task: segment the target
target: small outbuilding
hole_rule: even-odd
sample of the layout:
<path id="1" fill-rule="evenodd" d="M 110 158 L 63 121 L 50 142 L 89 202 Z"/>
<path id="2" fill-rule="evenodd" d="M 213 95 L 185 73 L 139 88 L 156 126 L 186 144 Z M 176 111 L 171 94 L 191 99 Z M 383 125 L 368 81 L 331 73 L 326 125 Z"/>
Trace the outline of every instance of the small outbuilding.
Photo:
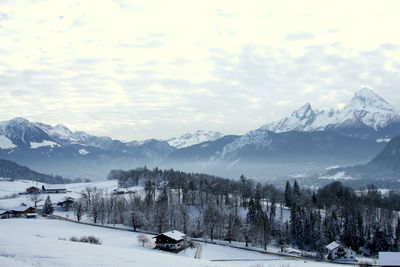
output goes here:
<path id="1" fill-rule="evenodd" d="M 400 267 L 400 252 L 379 252 L 379 258 L 378 265 L 384 267 L 388 266 L 393 267 Z"/>
<path id="2" fill-rule="evenodd" d="M 157 240 L 155 242 L 156 246 L 155 248 L 162 250 L 174 252 L 178 252 L 186 248 L 187 246 L 187 237 L 185 234 L 175 230 L 171 230 L 171 231 L 163 233 L 154 237 Z"/>
<path id="3" fill-rule="evenodd" d="M 356 262 L 356 254 L 354 251 L 335 241 L 325 246 L 325 248 L 327 255 L 327 259 L 334 261 L 351 262 Z"/>

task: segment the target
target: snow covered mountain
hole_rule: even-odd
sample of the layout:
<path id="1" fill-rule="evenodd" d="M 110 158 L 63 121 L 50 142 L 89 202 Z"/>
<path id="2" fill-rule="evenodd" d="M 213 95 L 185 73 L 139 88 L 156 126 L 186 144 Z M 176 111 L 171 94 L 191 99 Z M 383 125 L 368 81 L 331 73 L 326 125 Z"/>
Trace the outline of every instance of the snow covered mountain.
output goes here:
<path id="1" fill-rule="evenodd" d="M 179 137 L 172 138 L 167 140 L 167 141 L 170 145 L 175 147 L 179 149 L 179 148 L 183 148 L 195 145 L 203 142 L 216 140 L 224 136 L 222 133 L 218 132 L 210 131 L 206 132 L 206 131 L 199 130 L 194 133 L 187 133 Z"/>
<path id="2" fill-rule="evenodd" d="M 18 117 L 8 121 L 0 122 L 0 148 L 5 149 L 10 149 L 16 147 L 33 148 L 37 148 L 43 146 L 59 146 L 48 134 L 39 127 L 25 119 Z"/>
<path id="3" fill-rule="evenodd" d="M 343 159 L 359 161 L 369 160 L 383 148 L 383 144 L 378 144 L 382 140 L 389 140 L 393 137 L 400 134 L 400 112 L 368 88 L 361 88 L 342 111 L 328 110 L 313 110 L 310 104 L 306 104 L 286 118 L 263 126 L 244 135 L 225 145 L 214 158 L 220 161 L 248 160 L 253 161 L 267 160 L 268 162 L 277 160 L 284 161 L 296 160 L 304 162 L 337 159 Z"/>
<path id="4" fill-rule="evenodd" d="M 369 88 L 365 87 L 357 92 L 351 100 L 349 104 L 342 110 L 338 111 L 332 110 L 313 110 L 310 104 L 306 104 L 298 110 L 294 111 L 290 116 L 278 121 L 262 126 L 260 129 L 278 133 L 282 132 L 297 131 L 313 132 L 314 131 L 330 131 L 349 136 L 358 137 L 365 139 L 385 139 L 390 138 L 400 133 L 400 112 L 386 101 Z"/>
<path id="5" fill-rule="evenodd" d="M 0 158 L 14 161 L 39 171 L 50 173 L 55 173 L 71 177 L 81 176 L 90 177 L 100 177 L 106 174 L 111 168 L 123 168 L 135 166 L 142 166 L 148 164 L 155 164 L 165 159 L 170 153 L 176 149 L 168 144 L 167 142 L 153 139 L 142 142 L 133 142 L 126 143 L 106 137 L 100 136 L 93 136 L 81 131 L 73 132 L 65 126 L 59 124 L 54 126 L 38 122 L 31 122 L 23 118 L 15 118 L 11 120 L 0 122 Z"/>

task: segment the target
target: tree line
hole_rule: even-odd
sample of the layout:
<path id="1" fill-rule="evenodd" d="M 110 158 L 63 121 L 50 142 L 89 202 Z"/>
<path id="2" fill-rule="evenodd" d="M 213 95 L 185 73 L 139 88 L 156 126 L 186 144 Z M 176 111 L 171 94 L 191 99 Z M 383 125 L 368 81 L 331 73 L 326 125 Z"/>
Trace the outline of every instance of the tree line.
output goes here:
<path id="1" fill-rule="evenodd" d="M 79 221 L 84 214 L 96 223 L 107 224 L 124 224 L 136 229 L 159 232 L 175 229 L 183 232 L 192 237 L 244 242 L 248 245 L 258 246 L 266 249 L 271 242 L 282 247 L 290 245 L 309 251 L 320 252 L 321 256 L 324 246 L 333 241 L 338 241 L 360 253 L 373 256 L 379 251 L 399 250 L 400 246 L 400 222 L 398 218 L 400 207 L 400 195 L 393 192 L 383 196 L 376 187 L 370 186 L 361 191 L 356 191 L 336 181 L 317 190 L 301 188 L 296 181 L 292 184 L 288 181 L 285 188 L 279 189 L 269 184 L 256 182 L 242 175 L 239 180 L 227 179 L 205 174 L 187 173 L 173 170 L 149 169 L 145 167 L 127 171 L 115 170 L 108 175 L 108 179 L 118 179 L 119 186 L 123 188 L 142 186 L 143 190 L 120 195 L 93 187 L 86 188 L 74 205 L 75 215 Z"/>

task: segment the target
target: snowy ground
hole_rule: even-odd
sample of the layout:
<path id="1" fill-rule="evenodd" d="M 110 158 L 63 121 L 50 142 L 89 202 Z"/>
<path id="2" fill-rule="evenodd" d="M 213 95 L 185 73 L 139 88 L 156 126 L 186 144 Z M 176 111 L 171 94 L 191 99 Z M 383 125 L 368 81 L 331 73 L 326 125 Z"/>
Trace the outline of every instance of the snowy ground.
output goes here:
<path id="1" fill-rule="evenodd" d="M 19 206 L 23 203 L 29 206 L 34 204 L 29 200 L 29 195 L 18 195 L 18 193 L 23 193 L 28 188 L 32 186 L 40 188 L 44 185 L 46 186 L 46 184 L 25 180 L 8 181 L 3 178 L 0 178 L 0 210 L 4 210 Z M 82 191 L 87 187 L 96 187 L 104 190 L 110 193 L 114 190 L 118 188 L 118 180 L 108 180 L 106 181 L 101 181 L 86 183 L 74 183 L 62 185 L 66 187 L 68 193 L 50 194 L 42 194 L 44 199 L 49 195 L 52 201 L 55 205 L 58 202 L 65 199 L 67 197 L 79 198 Z M 136 191 L 140 194 L 143 189 L 143 187 L 138 186 L 129 188 L 129 190 Z M 43 201 L 38 205 L 41 205 L 45 202 Z"/>
<path id="2" fill-rule="evenodd" d="M 8 219 L 0 220 L 0 266 L 237 266 L 292 267 L 343 266 L 334 264 L 297 260 L 290 260 L 280 257 L 215 245 L 207 244 L 202 244 L 201 259 L 193 259 L 194 249 L 189 249 L 177 255 L 152 249 L 152 245 L 144 248 L 137 242 L 137 233 L 91 226 L 44 218 L 32 219 L 24 219 Z M 89 235 L 97 236 L 102 242 L 102 246 L 69 241 L 71 237 L 80 237 Z M 211 261 L 213 260 L 230 260 L 228 261 Z"/>
<path id="3" fill-rule="evenodd" d="M 103 228 L 44 218 L 32 219 L 20 219 L 0 219 L 0 266 L 108 266 L 113 265 L 118 266 L 234 266 L 280 267 L 325 266 L 340 266 L 334 264 L 291 259 L 223 246 L 211 244 L 200 243 L 200 260 L 194 259 L 196 249 L 188 249 L 179 253 L 178 255 L 154 250 L 150 248 L 142 248 L 137 242 L 137 233 Z M 24 203 L 32 205 L 28 195 L 17 195 L 24 190 L 31 186 L 41 187 L 42 183 L 22 180 L 10 181 L 0 178 L 0 210 L 16 207 Z M 65 184 L 68 194 L 44 194 L 44 198 L 49 195 L 54 204 L 68 196 L 77 198 L 84 189 L 89 186 L 94 186 L 111 192 L 119 186 L 116 180 L 88 183 Z M 72 237 L 80 237 L 88 235 L 93 235 L 101 239 L 102 245 L 92 245 L 67 241 Z M 56 213 L 65 217 L 73 218 L 73 212 L 56 211 Z M 142 187 L 130 188 L 141 194 Z M 269 251 L 277 252 L 278 248 L 270 247 Z M 288 211 L 284 209 L 284 218 L 289 216 Z M 245 246 L 241 243 L 233 243 L 237 246 Z M 154 243 L 148 246 L 153 247 Z"/>

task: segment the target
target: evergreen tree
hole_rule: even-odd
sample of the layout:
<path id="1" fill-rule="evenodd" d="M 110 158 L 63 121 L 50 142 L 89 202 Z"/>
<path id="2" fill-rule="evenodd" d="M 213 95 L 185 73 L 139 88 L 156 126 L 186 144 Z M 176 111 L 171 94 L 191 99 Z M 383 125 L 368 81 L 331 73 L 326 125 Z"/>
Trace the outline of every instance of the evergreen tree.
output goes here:
<path id="1" fill-rule="evenodd" d="M 293 193 L 291 185 L 289 181 L 287 181 L 284 194 L 285 201 L 285 205 L 288 207 L 291 207 L 293 199 L 293 195 L 292 195 Z"/>
<path id="2" fill-rule="evenodd" d="M 395 233 L 395 242 L 394 246 L 396 250 L 400 250 L 400 219 L 398 219 L 396 228 Z"/>
<path id="3" fill-rule="evenodd" d="M 53 213 L 54 212 L 54 208 L 52 202 L 49 195 L 46 199 L 44 205 L 42 209 L 42 213 L 46 215 L 49 215 Z"/>

